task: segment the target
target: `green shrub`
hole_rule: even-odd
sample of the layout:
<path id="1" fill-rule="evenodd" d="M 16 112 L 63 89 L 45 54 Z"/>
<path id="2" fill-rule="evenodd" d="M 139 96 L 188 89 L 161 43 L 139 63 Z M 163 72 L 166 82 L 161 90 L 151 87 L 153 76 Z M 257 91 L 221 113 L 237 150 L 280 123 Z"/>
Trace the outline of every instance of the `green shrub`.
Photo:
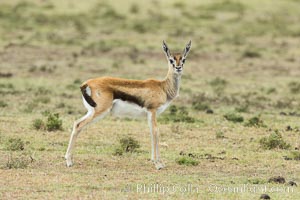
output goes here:
<path id="1" fill-rule="evenodd" d="M 53 113 L 49 113 L 48 116 L 46 124 L 46 128 L 49 132 L 50 131 L 62 130 L 62 121 L 59 117 L 59 114 L 57 113 L 51 114 Z"/>
<path id="2" fill-rule="evenodd" d="M 186 107 L 184 106 L 178 107 L 174 105 L 173 105 L 169 107 L 169 112 L 165 115 L 163 115 L 162 120 L 168 122 L 181 122 L 194 123 L 196 121 L 194 117 L 189 116 L 189 113 Z"/>
<path id="3" fill-rule="evenodd" d="M 37 90 L 35 92 L 36 95 L 45 95 L 53 93 L 48 89 L 44 87 L 41 87 L 37 88 Z"/>
<path id="4" fill-rule="evenodd" d="M 61 102 L 55 106 L 57 107 L 55 108 L 65 108 L 66 106 L 66 104 L 62 102 Z"/>
<path id="5" fill-rule="evenodd" d="M 147 30 L 147 28 L 144 22 L 138 22 L 140 21 L 136 22 L 135 22 L 132 27 L 133 30 L 139 33 L 145 33 Z"/>
<path id="6" fill-rule="evenodd" d="M 298 151 L 291 151 L 289 155 L 287 157 L 286 155 L 286 160 L 300 160 L 300 152 Z"/>
<path id="7" fill-rule="evenodd" d="M 124 150 L 119 147 L 115 148 L 113 155 L 115 155 L 120 156 L 124 154 Z"/>
<path id="8" fill-rule="evenodd" d="M 25 147 L 25 145 L 23 141 L 21 140 L 23 139 L 17 138 L 10 138 L 6 143 L 6 150 L 15 151 L 23 151 Z"/>
<path id="9" fill-rule="evenodd" d="M 131 137 L 125 136 L 127 137 L 124 137 L 119 140 L 119 144 L 118 147 L 116 147 L 114 151 L 114 155 L 123 155 L 125 153 L 130 153 L 137 152 L 137 149 L 140 148 L 140 145 L 138 141 Z"/>
<path id="10" fill-rule="evenodd" d="M 10 83 L 0 83 L 0 88 L 2 89 L 3 88 L 10 89 L 14 89 L 14 85 Z"/>
<path id="11" fill-rule="evenodd" d="M 269 88 L 268 88 L 266 92 L 268 94 L 270 94 L 277 93 L 277 89 L 273 87 Z"/>
<path id="12" fill-rule="evenodd" d="M 129 8 L 130 12 L 130 13 L 135 14 L 139 13 L 140 10 L 138 5 L 134 3 L 130 6 L 130 10 Z"/>
<path id="13" fill-rule="evenodd" d="M 216 77 L 216 78 L 209 82 L 209 83 L 215 92 L 215 93 L 220 94 L 222 93 L 228 84 L 228 81 L 219 77 Z"/>
<path id="14" fill-rule="evenodd" d="M 235 122 L 236 123 L 240 123 L 244 121 L 244 118 L 242 116 L 235 113 L 228 113 L 224 115 L 225 116 L 223 117 L 229 121 Z"/>
<path id="15" fill-rule="evenodd" d="M 32 102 L 31 102 L 27 104 L 26 104 L 25 108 L 22 110 L 26 113 L 32 113 L 35 108 L 37 107 L 36 103 Z"/>
<path id="16" fill-rule="evenodd" d="M 199 164 L 200 163 L 196 160 L 190 157 L 184 156 L 181 157 L 175 160 L 177 164 L 178 163 L 179 165 L 194 166 L 195 166 Z"/>
<path id="17" fill-rule="evenodd" d="M 259 53 L 257 50 L 251 49 L 247 49 L 249 50 L 245 50 L 242 56 L 242 57 L 247 58 L 257 58 L 261 57 L 260 51 Z"/>
<path id="18" fill-rule="evenodd" d="M 121 138 L 120 141 L 121 148 L 126 152 L 133 152 L 140 147 L 140 145 L 138 141 L 131 137 L 123 137 L 125 138 Z"/>
<path id="19" fill-rule="evenodd" d="M 254 179 L 248 179 L 246 183 L 247 185 L 247 183 L 250 184 L 265 184 L 267 181 L 264 179 L 256 178 L 252 178 Z"/>
<path id="20" fill-rule="evenodd" d="M 0 107 L 7 107 L 8 105 L 6 102 L 2 101 L 0 101 Z"/>
<path id="21" fill-rule="evenodd" d="M 73 82 L 73 84 L 79 85 L 83 82 L 81 80 L 77 78 L 77 80 L 76 78 Z"/>
<path id="22" fill-rule="evenodd" d="M 16 156 L 18 157 L 14 157 L 11 155 L 13 154 L 9 155 L 8 159 L 4 167 L 4 168 L 9 169 L 23 169 L 27 168 L 29 164 L 33 161 L 32 157 L 24 154 L 20 155 Z"/>
<path id="23" fill-rule="evenodd" d="M 252 127 L 266 127 L 266 126 L 262 120 L 261 120 L 259 116 L 257 116 L 250 118 L 245 124 L 245 126 Z"/>
<path id="24" fill-rule="evenodd" d="M 45 96 L 41 96 L 41 97 L 36 98 L 34 101 L 35 104 L 40 103 L 44 104 L 48 104 L 51 100 L 49 97 Z"/>
<path id="25" fill-rule="evenodd" d="M 211 109 L 209 105 L 206 103 L 201 102 L 197 101 L 196 103 L 196 101 L 192 103 L 192 107 L 194 110 L 205 111 L 209 109 Z"/>
<path id="26" fill-rule="evenodd" d="M 242 14 L 245 11 L 246 7 L 245 5 L 239 2 L 227 0 L 224 0 L 220 1 L 211 1 L 211 3 L 199 6 L 198 8 L 202 11 L 217 12 L 234 12 Z"/>
<path id="27" fill-rule="evenodd" d="M 292 81 L 294 82 L 290 82 L 288 85 L 291 93 L 299 93 L 300 91 L 300 82 L 298 82 Z"/>
<path id="28" fill-rule="evenodd" d="M 224 86 L 228 84 L 228 82 L 226 80 L 219 77 L 217 77 L 208 83 L 210 84 L 210 85 L 214 87 L 219 86 Z"/>
<path id="29" fill-rule="evenodd" d="M 217 139 L 224 138 L 225 138 L 224 133 L 225 132 L 219 131 L 216 132 L 216 137 Z"/>
<path id="30" fill-rule="evenodd" d="M 42 114 L 47 117 L 47 118 L 46 122 L 41 119 L 35 119 L 33 122 L 32 126 L 37 130 L 44 130 L 51 131 L 62 130 L 62 121 L 59 117 L 59 114 L 57 113 L 51 113 L 47 111 L 46 111 Z"/>
<path id="31" fill-rule="evenodd" d="M 235 108 L 235 111 L 240 112 L 244 112 L 244 113 L 248 112 L 249 108 L 249 105 L 247 104 L 243 105 L 240 106 Z"/>
<path id="32" fill-rule="evenodd" d="M 261 138 L 259 142 L 261 146 L 263 149 L 267 149 L 269 150 L 277 148 L 280 149 L 288 149 L 292 146 L 291 145 L 284 141 L 281 134 L 277 131 L 276 131 L 272 133 L 267 137 L 265 137 Z"/>
<path id="33" fill-rule="evenodd" d="M 35 119 L 33 122 L 33 127 L 37 130 L 44 130 L 45 128 L 45 124 L 42 119 Z"/>

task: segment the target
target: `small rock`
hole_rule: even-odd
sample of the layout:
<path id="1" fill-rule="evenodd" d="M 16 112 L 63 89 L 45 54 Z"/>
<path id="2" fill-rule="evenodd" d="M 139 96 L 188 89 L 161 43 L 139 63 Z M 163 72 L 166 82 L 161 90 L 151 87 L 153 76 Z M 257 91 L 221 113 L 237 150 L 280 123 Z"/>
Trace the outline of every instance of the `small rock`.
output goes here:
<path id="1" fill-rule="evenodd" d="M 72 56 L 75 60 L 78 56 L 78 53 L 74 52 L 73 51 Z"/>
<path id="2" fill-rule="evenodd" d="M 290 181 L 286 184 L 290 186 L 294 186 L 297 187 L 297 185 L 294 181 Z"/>
<path id="3" fill-rule="evenodd" d="M 286 116 L 287 114 L 288 113 L 282 112 L 280 112 L 280 115 Z"/>
<path id="4" fill-rule="evenodd" d="M 296 116 L 298 114 L 295 112 L 289 112 L 289 115 L 292 116 Z"/>
<path id="5" fill-rule="evenodd" d="M 278 177 L 273 177 L 268 180 L 269 183 L 277 183 L 284 184 L 286 182 L 284 178 L 280 176 L 276 176 Z"/>
<path id="6" fill-rule="evenodd" d="M 211 109 L 207 109 L 206 112 L 208 114 L 213 114 L 215 112 Z"/>
<path id="7" fill-rule="evenodd" d="M 192 153 L 188 153 L 188 157 L 190 157 L 195 158 L 196 156 Z"/>
<path id="8" fill-rule="evenodd" d="M 289 125 L 286 127 L 286 131 L 292 131 L 293 130 L 291 126 Z"/>
<path id="9" fill-rule="evenodd" d="M 219 153 L 220 154 L 226 154 L 226 150 L 225 152 L 224 150 Z"/>
<path id="10" fill-rule="evenodd" d="M 269 195 L 267 194 L 262 194 L 260 197 L 260 199 L 271 199 Z"/>
<path id="11" fill-rule="evenodd" d="M 9 78 L 13 76 L 13 74 L 11 73 L 1 73 L 0 71 L 0 78 Z"/>
<path id="12" fill-rule="evenodd" d="M 291 160 L 293 159 L 287 156 L 283 156 L 284 160 Z"/>

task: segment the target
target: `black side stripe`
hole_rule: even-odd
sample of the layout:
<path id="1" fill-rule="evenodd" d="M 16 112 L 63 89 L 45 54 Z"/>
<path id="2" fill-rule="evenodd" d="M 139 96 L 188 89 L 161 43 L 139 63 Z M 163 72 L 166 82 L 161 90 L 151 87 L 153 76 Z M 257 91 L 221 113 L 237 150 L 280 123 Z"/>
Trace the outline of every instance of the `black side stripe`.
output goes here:
<path id="1" fill-rule="evenodd" d="M 113 91 L 113 99 L 120 99 L 124 101 L 128 101 L 129 102 L 134 103 L 140 106 L 140 107 L 144 107 L 144 102 L 141 98 L 127 93 L 120 91 Z"/>
<path id="2" fill-rule="evenodd" d="M 84 98 L 90 106 L 95 107 L 97 106 L 96 102 L 87 94 L 86 89 L 88 86 L 86 83 L 85 85 L 84 85 L 80 87 L 82 94 Z"/>

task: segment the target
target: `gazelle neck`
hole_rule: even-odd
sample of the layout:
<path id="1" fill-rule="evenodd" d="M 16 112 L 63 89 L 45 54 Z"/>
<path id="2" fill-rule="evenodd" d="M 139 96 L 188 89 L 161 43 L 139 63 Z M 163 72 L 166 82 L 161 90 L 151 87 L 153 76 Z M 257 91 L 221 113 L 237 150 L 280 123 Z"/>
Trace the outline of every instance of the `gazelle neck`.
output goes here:
<path id="1" fill-rule="evenodd" d="M 167 95 L 167 100 L 170 101 L 172 100 L 179 95 L 180 84 L 181 78 L 181 74 L 175 73 L 173 71 L 172 66 L 169 66 L 169 69 L 166 77 L 163 82 L 163 86 L 165 91 Z"/>

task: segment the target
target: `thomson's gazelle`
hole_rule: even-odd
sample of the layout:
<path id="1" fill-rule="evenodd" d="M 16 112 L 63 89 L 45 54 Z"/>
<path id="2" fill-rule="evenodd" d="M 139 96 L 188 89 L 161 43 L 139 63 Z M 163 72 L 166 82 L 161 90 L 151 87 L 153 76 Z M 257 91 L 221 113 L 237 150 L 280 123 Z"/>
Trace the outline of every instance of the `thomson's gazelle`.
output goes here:
<path id="1" fill-rule="evenodd" d="M 160 158 L 157 122 L 156 117 L 166 109 L 173 99 L 179 95 L 179 89 L 183 66 L 191 46 L 191 40 L 186 46 L 181 54 L 171 54 L 169 48 L 163 40 L 163 49 L 167 58 L 169 69 L 166 78 L 163 80 L 146 79 L 148 80 L 132 80 L 109 77 L 102 77 L 88 80 L 81 85 L 82 99 L 84 105 L 88 111 L 86 115 L 74 122 L 74 124 L 65 158 L 66 158 L 67 166 L 72 166 L 72 152 L 76 138 L 81 130 L 87 125 L 97 119 L 101 119 L 110 113 L 114 116 L 127 116 L 140 117 L 147 116 L 150 129 L 152 147 L 151 158 L 157 169 L 162 169 L 164 165 Z"/>

